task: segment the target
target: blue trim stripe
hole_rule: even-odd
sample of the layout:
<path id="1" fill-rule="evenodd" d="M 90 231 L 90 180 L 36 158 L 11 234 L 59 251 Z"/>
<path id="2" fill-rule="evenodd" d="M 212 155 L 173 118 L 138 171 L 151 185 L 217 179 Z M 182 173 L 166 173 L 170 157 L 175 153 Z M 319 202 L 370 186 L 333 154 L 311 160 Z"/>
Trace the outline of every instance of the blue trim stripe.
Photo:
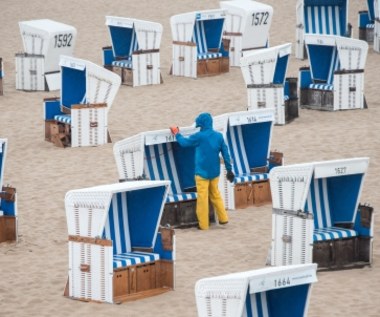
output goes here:
<path id="1" fill-rule="evenodd" d="M 240 174 L 237 176 L 235 176 L 234 182 L 235 184 L 240 183 L 248 182 L 253 181 L 260 181 L 269 179 L 269 174 L 267 173 L 261 173 L 259 174 Z"/>
<path id="2" fill-rule="evenodd" d="M 120 67 L 125 68 L 132 68 L 132 62 L 129 60 L 117 60 L 119 61 L 114 61 L 112 62 L 112 66 Z"/>
<path id="3" fill-rule="evenodd" d="M 347 229 L 335 227 L 331 227 L 329 228 L 315 229 L 314 232 L 313 237 L 313 241 L 323 241 L 341 239 L 354 237 L 358 235 L 356 231 L 351 229 Z"/>
<path id="4" fill-rule="evenodd" d="M 202 20 L 195 22 L 194 31 L 194 39 L 197 45 L 197 48 L 198 54 L 206 54 L 208 50 L 207 46 L 205 30 L 204 29 L 204 21 Z"/>
<path id="5" fill-rule="evenodd" d="M 305 6 L 304 11 L 305 33 L 320 34 L 340 35 L 344 35 L 345 30 L 341 30 L 341 18 L 340 11 L 344 11 L 344 6 L 337 6 L 339 5 L 331 6 L 316 5 L 314 6 Z M 345 15 L 345 12 L 341 13 Z"/>
<path id="6" fill-rule="evenodd" d="M 138 252 L 125 252 L 127 253 L 117 254 L 113 256 L 113 268 L 127 267 L 130 266 L 139 264 L 152 262 L 156 261 L 160 259 L 160 255 L 156 253 Z"/>
<path id="7" fill-rule="evenodd" d="M 184 201 L 197 199 L 197 193 L 193 192 L 189 193 L 168 194 L 166 201 L 168 203 Z"/>
<path id="8" fill-rule="evenodd" d="M 245 305 L 246 313 L 247 317 L 268 317 L 269 315 L 268 305 L 267 300 L 267 292 L 260 292 L 258 293 L 250 294 L 248 293 Z"/>
<path id="9" fill-rule="evenodd" d="M 230 151 L 231 156 L 233 163 L 233 167 L 235 175 L 246 174 L 250 174 L 250 168 L 248 163 L 247 154 L 246 154 L 244 141 L 242 133 L 242 129 L 241 125 L 236 126 L 229 126 L 229 136 L 228 140 Z"/>
<path id="10" fill-rule="evenodd" d="M 214 58 L 218 58 L 222 57 L 222 53 L 200 53 L 202 54 L 198 54 L 198 60 L 210 59 Z"/>
<path id="11" fill-rule="evenodd" d="M 332 91 L 334 87 L 332 84 L 310 84 L 309 87 L 309 89 L 323 90 L 326 91 Z"/>
<path id="12" fill-rule="evenodd" d="M 66 124 L 70 124 L 71 126 L 71 115 L 65 115 L 61 114 L 63 115 L 56 115 L 54 116 L 54 120 L 55 120 L 62 123 Z"/>

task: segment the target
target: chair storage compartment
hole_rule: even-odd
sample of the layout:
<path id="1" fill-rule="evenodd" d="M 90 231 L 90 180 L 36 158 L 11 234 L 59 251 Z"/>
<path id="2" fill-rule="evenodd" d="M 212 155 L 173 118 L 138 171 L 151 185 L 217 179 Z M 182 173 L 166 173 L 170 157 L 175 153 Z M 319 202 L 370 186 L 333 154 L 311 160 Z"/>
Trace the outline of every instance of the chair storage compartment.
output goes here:
<path id="1" fill-rule="evenodd" d="M 247 183 L 237 183 L 239 184 L 235 184 L 234 188 L 235 206 L 236 209 L 242 209 L 247 208 L 248 204 L 247 199 Z"/>
<path id="2" fill-rule="evenodd" d="M 221 59 L 209 59 L 206 64 L 207 66 L 207 74 L 209 75 L 213 75 L 220 74 L 221 72 Z"/>
<path id="3" fill-rule="evenodd" d="M 197 63 L 197 75 L 199 76 L 203 76 L 207 75 L 207 69 L 206 60 L 198 60 Z"/>
<path id="4" fill-rule="evenodd" d="M 196 200 L 192 200 L 190 201 L 183 201 L 179 203 L 178 215 L 178 219 L 179 225 L 184 225 L 184 226 L 198 223 L 196 212 Z"/>
<path id="5" fill-rule="evenodd" d="M 114 298 L 121 296 L 124 296 L 131 293 L 131 284 L 135 286 L 135 283 L 131 283 L 130 276 L 130 272 L 131 268 L 123 268 L 114 271 L 113 282 L 113 294 Z M 131 273 L 131 275 L 136 275 L 133 273 Z M 131 269 L 135 270 L 135 267 Z"/>
<path id="6" fill-rule="evenodd" d="M 16 239 L 16 217 L 12 216 L 0 216 L 0 242 L 9 241 L 15 241 Z"/>
<path id="7" fill-rule="evenodd" d="M 315 109 L 320 110 L 325 110 L 329 111 L 334 110 L 334 98 L 333 91 L 326 90 L 306 89 L 301 89 L 301 106 L 305 108 Z"/>
<path id="8" fill-rule="evenodd" d="M 334 240 L 334 259 L 335 261 L 333 262 L 334 266 L 338 268 L 342 268 L 346 266 L 347 265 L 352 264 L 356 262 L 358 246 L 357 245 L 357 238 L 352 238 L 348 239 L 344 239 Z"/>
<path id="9" fill-rule="evenodd" d="M 298 117 L 299 117 L 298 100 L 299 99 L 290 99 L 286 101 L 285 102 L 285 119 L 286 123 L 288 123 L 292 121 L 294 119 Z"/>
<path id="10" fill-rule="evenodd" d="M 197 75 L 199 76 L 203 76 L 216 75 L 221 73 L 222 66 L 223 64 L 223 58 L 215 58 L 217 59 L 212 59 L 198 60 L 197 65 Z M 225 64 L 224 65 L 224 72 L 226 72 Z M 226 63 L 226 61 L 224 61 L 224 63 Z M 228 62 L 229 64 L 229 59 Z"/>
<path id="11" fill-rule="evenodd" d="M 253 204 L 256 206 L 261 206 L 271 202 L 271 198 L 270 185 L 268 179 L 267 181 L 261 182 L 254 182 L 252 183 L 253 191 Z"/>
<path id="12" fill-rule="evenodd" d="M 371 44 L 374 40 L 374 28 L 359 28 L 358 33 L 358 38 L 361 40 L 363 40 Z"/>
<path id="13" fill-rule="evenodd" d="M 229 66 L 230 62 L 229 57 L 222 57 L 220 60 L 220 72 L 222 73 L 229 72 Z"/>
<path id="14" fill-rule="evenodd" d="M 313 245 L 313 262 L 318 264 L 319 269 L 320 268 L 327 268 L 331 267 L 333 262 L 332 259 L 333 242 L 330 240 L 328 241 L 314 242 Z"/>
<path id="15" fill-rule="evenodd" d="M 123 85 L 132 86 L 133 84 L 133 73 L 132 69 L 122 67 L 114 66 L 113 65 L 112 71 L 119 75 L 121 78 L 121 82 Z"/>
<path id="16" fill-rule="evenodd" d="M 145 291 L 156 288 L 156 263 L 150 263 L 146 264 L 144 264 L 136 267 L 136 291 L 139 292 Z"/>

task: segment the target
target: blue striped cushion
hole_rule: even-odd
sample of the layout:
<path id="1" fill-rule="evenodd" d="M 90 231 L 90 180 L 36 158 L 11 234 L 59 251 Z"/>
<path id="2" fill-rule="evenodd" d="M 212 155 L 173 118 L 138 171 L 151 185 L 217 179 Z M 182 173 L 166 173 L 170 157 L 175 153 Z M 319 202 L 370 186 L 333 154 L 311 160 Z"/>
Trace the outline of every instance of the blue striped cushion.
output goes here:
<path id="1" fill-rule="evenodd" d="M 71 124 L 71 117 L 70 115 L 66 115 L 62 114 L 63 115 L 56 115 L 54 116 L 54 120 L 58 121 L 59 122 L 67 124 Z"/>
<path id="2" fill-rule="evenodd" d="M 315 89 L 328 91 L 332 91 L 333 89 L 333 85 L 329 84 L 310 84 L 309 87 L 311 89 Z"/>
<path id="3" fill-rule="evenodd" d="M 198 60 L 210 59 L 214 58 L 218 58 L 222 57 L 222 53 L 209 52 L 207 53 L 198 54 Z"/>
<path id="4" fill-rule="evenodd" d="M 113 259 L 113 268 L 118 268 L 131 266 L 144 263 L 153 262 L 159 260 L 160 258 L 159 254 L 154 253 L 140 252 L 129 252 L 125 253 L 119 254 L 114 254 Z"/>
<path id="5" fill-rule="evenodd" d="M 190 192 L 188 193 L 184 193 L 170 194 L 167 196 L 166 203 L 169 203 L 182 201 L 193 200 L 197 198 L 197 193 L 195 192 Z"/>
<path id="6" fill-rule="evenodd" d="M 284 95 L 284 100 L 287 101 L 290 99 L 288 95 Z"/>
<path id="7" fill-rule="evenodd" d="M 322 34 L 340 35 L 344 35 L 345 30 L 341 30 L 340 23 L 340 11 L 344 9 L 339 6 L 305 6 L 304 14 L 305 24 L 305 33 Z"/>
<path id="8" fill-rule="evenodd" d="M 375 25 L 374 23 L 370 23 L 372 24 L 367 24 L 366 27 L 368 29 L 374 29 Z"/>
<path id="9" fill-rule="evenodd" d="M 263 173 L 261 174 L 240 174 L 236 176 L 235 177 L 234 182 L 235 184 L 240 183 L 254 181 L 258 181 L 265 180 L 269 179 L 269 174 L 267 173 Z"/>
<path id="10" fill-rule="evenodd" d="M 316 229 L 314 230 L 313 239 L 313 241 L 323 241 L 340 239 L 353 237 L 357 236 L 357 232 L 354 230 L 335 227 L 328 227 L 330 228 Z"/>
<path id="11" fill-rule="evenodd" d="M 112 64 L 113 66 L 125 68 L 132 68 L 132 62 L 128 60 L 120 60 L 116 61 L 113 61 Z"/>

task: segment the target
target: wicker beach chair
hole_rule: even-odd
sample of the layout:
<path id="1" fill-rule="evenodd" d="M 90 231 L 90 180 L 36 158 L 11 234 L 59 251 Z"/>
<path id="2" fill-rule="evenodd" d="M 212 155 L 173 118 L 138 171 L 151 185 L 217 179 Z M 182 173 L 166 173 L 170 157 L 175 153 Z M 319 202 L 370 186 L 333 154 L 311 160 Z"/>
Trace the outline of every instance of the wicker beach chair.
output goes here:
<path id="1" fill-rule="evenodd" d="M 45 140 L 52 142 L 57 146 L 64 147 L 95 146 L 104 144 L 110 141 L 108 130 L 108 112 L 111 107 L 120 85 L 120 77 L 114 73 L 88 61 L 66 56 L 61 56 L 60 64 L 61 68 L 61 98 L 44 98 Z"/>
<path id="2" fill-rule="evenodd" d="M 368 43 L 372 44 L 374 40 L 375 16 L 375 0 L 367 0 L 367 10 L 359 11 L 358 16 L 358 25 L 359 31 L 358 29 L 359 34 L 358 38 L 361 40 L 367 41 Z"/>
<path id="3" fill-rule="evenodd" d="M 341 160 L 317 162 L 284 166 L 272 169 L 270 173 L 272 199 L 273 203 L 271 265 L 285 265 L 316 262 L 319 269 L 339 269 L 372 264 L 373 224 L 373 208 L 368 205 L 359 203 L 364 180 L 369 161 L 367 157 Z"/>
<path id="4" fill-rule="evenodd" d="M 103 59 L 104 67 L 113 71 L 120 75 L 123 84 L 135 87 L 138 86 L 160 84 L 162 80 L 160 69 L 160 46 L 162 34 L 162 25 L 158 23 L 129 18 L 106 16 L 106 25 L 108 25 L 112 46 L 103 48 Z"/>
<path id="5" fill-rule="evenodd" d="M 17 211 L 17 196 L 16 189 L 8 185 L 4 185 L 3 177 L 4 173 L 6 156 L 7 152 L 8 140 L 4 138 L 0 138 L 0 242 L 9 241 L 17 241 L 18 237 L 17 228 L 18 228 Z"/>
<path id="6" fill-rule="evenodd" d="M 255 1 L 237 0 L 231 1 L 221 1 L 220 5 L 222 9 L 226 10 L 226 17 L 224 26 L 223 39 L 229 40 L 229 48 L 230 66 L 240 67 L 240 59 L 245 51 L 246 52 L 260 48 L 268 47 L 269 37 L 269 32 L 273 15 L 273 8 L 266 4 Z"/>
<path id="7" fill-rule="evenodd" d="M 78 300 L 114 303 L 142 298 L 163 293 L 174 289 L 175 237 L 174 230 L 166 228 L 159 228 L 159 224 L 170 181 L 138 181 L 119 183 L 69 191 L 65 198 L 65 204 L 69 239 L 69 263 L 68 280 L 65 290 L 65 295 Z"/>
<path id="8" fill-rule="evenodd" d="M 72 56 L 76 40 L 77 32 L 74 27 L 48 19 L 35 20 L 19 22 L 20 31 L 23 41 L 24 53 L 16 53 L 16 89 L 21 90 L 33 91 L 56 90 L 60 89 L 60 67 L 59 65 L 60 55 Z"/>
<path id="9" fill-rule="evenodd" d="M 244 272 L 235 273 L 198 280 L 195 286 L 195 294 L 198 313 L 198 317 L 244 317 L 248 316 L 261 317 L 283 317 L 287 316 L 298 317 L 306 317 L 308 312 L 308 306 L 311 294 L 312 284 L 317 282 L 316 272 L 317 264 L 304 264 L 302 265 L 297 265 L 278 267 L 271 267 Z"/>
<path id="10" fill-rule="evenodd" d="M 298 116 L 297 78 L 286 78 L 286 74 L 288 66 L 289 58 L 291 51 L 291 43 L 285 44 L 269 48 L 260 49 L 248 52 L 244 52 L 241 61 L 241 70 L 247 87 L 248 99 L 248 109 L 271 108 L 275 109 L 275 124 L 283 125 L 289 122 Z"/>
<path id="11" fill-rule="evenodd" d="M 172 16 L 170 20 L 173 42 L 172 65 L 171 74 L 175 76 L 181 76 L 195 78 L 203 76 L 215 75 L 229 71 L 229 49 L 227 43 L 222 41 L 223 29 L 226 14 L 225 10 L 216 9 L 203 11 L 191 12 Z"/>
<path id="12" fill-rule="evenodd" d="M 300 106 L 304 108 L 333 111 L 339 110 L 362 109 L 367 107 L 364 95 L 364 78 L 365 66 L 368 49 L 368 45 L 365 41 L 344 37 L 328 35 L 314 35 L 306 34 L 304 38 L 309 57 L 310 67 L 302 67 L 299 72 L 300 90 Z"/>
<path id="13" fill-rule="evenodd" d="M 305 45 L 304 36 L 307 34 L 334 35 L 341 36 L 351 36 L 351 26 L 348 22 L 348 18 L 349 0 L 298 0 L 296 6 L 296 50 L 295 54 L 296 58 L 303 59 L 307 58 L 305 50 Z"/>

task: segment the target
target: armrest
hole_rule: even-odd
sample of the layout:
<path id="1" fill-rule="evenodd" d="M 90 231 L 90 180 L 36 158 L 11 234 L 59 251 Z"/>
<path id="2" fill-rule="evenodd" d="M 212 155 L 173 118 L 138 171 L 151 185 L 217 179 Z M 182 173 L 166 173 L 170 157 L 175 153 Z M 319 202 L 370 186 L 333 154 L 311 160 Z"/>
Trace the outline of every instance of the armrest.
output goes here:
<path id="1" fill-rule="evenodd" d="M 368 11 L 359 11 L 358 16 L 358 27 L 361 28 L 366 28 L 366 25 L 371 23 L 374 22 L 370 20 L 369 13 Z"/>
<path id="2" fill-rule="evenodd" d="M 359 204 L 357 215 L 355 221 L 355 225 L 354 227 L 356 231 L 358 231 L 359 235 L 364 236 L 373 236 L 373 230 L 374 216 L 373 211 L 374 213 L 373 207 L 367 204 L 361 205 L 363 204 Z"/>
<path id="3" fill-rule="evenodd" d="M 311 83 L 312 83 L 312 80 L 310 68 L 303 67 L 305 68 L 300 68 L 299 72 L 300 84 L 300 88 L 308 88 Z"/>
<path id="4" fill-rule="evenodd" d="M 57 98 L 46 98 L 48 99 L 44 99 L 44 119 L 46 120 L 50 120 L 54 119 L 54 116 L 62 113 L 61 111 L 60 104 L 60 100 Z"/>
<path id="5" fill-rule="evenodd" d="M 175 230 L 171 228 L 167 227 L 161 227 L 157 235 L 156 243 L 153 252 L 156 253 L 160 254 L 160 258 L 163 259 L 170 260 L 174 260 L 175 258 Z"/>
<path id="6" fill-rule="evenodd" d="M 16 194 L 16 190 L 14 187 L 4 186 L 0 192 L 0 200 L 1 198 L 0 205 L 0 210 L 2 210 L 4 214 L 4 215 L 11 216 L 16 216 L 17 212 L 16 209 L 16 202 L 17 198 Z"/>
<path id="7" fill-rule="evenodd" d="M 103 64 L 104 66 L 109 65 L 113 64 L 112 63 L 115 59 L 113 55 L 113 51 L 111 46 L 107 46 L 109 47 L 104 47 L 102 48 L 103 52 Z"/>
<path id="8" fill-rule="evenodd" d="M 284 156 L 282 152 L 275 151 L 271 151 L 268 160 L 269 167 L 268 165 L 268 167 L 270 171 L 273 167 L 280 166 L 284 165 Z"/>

